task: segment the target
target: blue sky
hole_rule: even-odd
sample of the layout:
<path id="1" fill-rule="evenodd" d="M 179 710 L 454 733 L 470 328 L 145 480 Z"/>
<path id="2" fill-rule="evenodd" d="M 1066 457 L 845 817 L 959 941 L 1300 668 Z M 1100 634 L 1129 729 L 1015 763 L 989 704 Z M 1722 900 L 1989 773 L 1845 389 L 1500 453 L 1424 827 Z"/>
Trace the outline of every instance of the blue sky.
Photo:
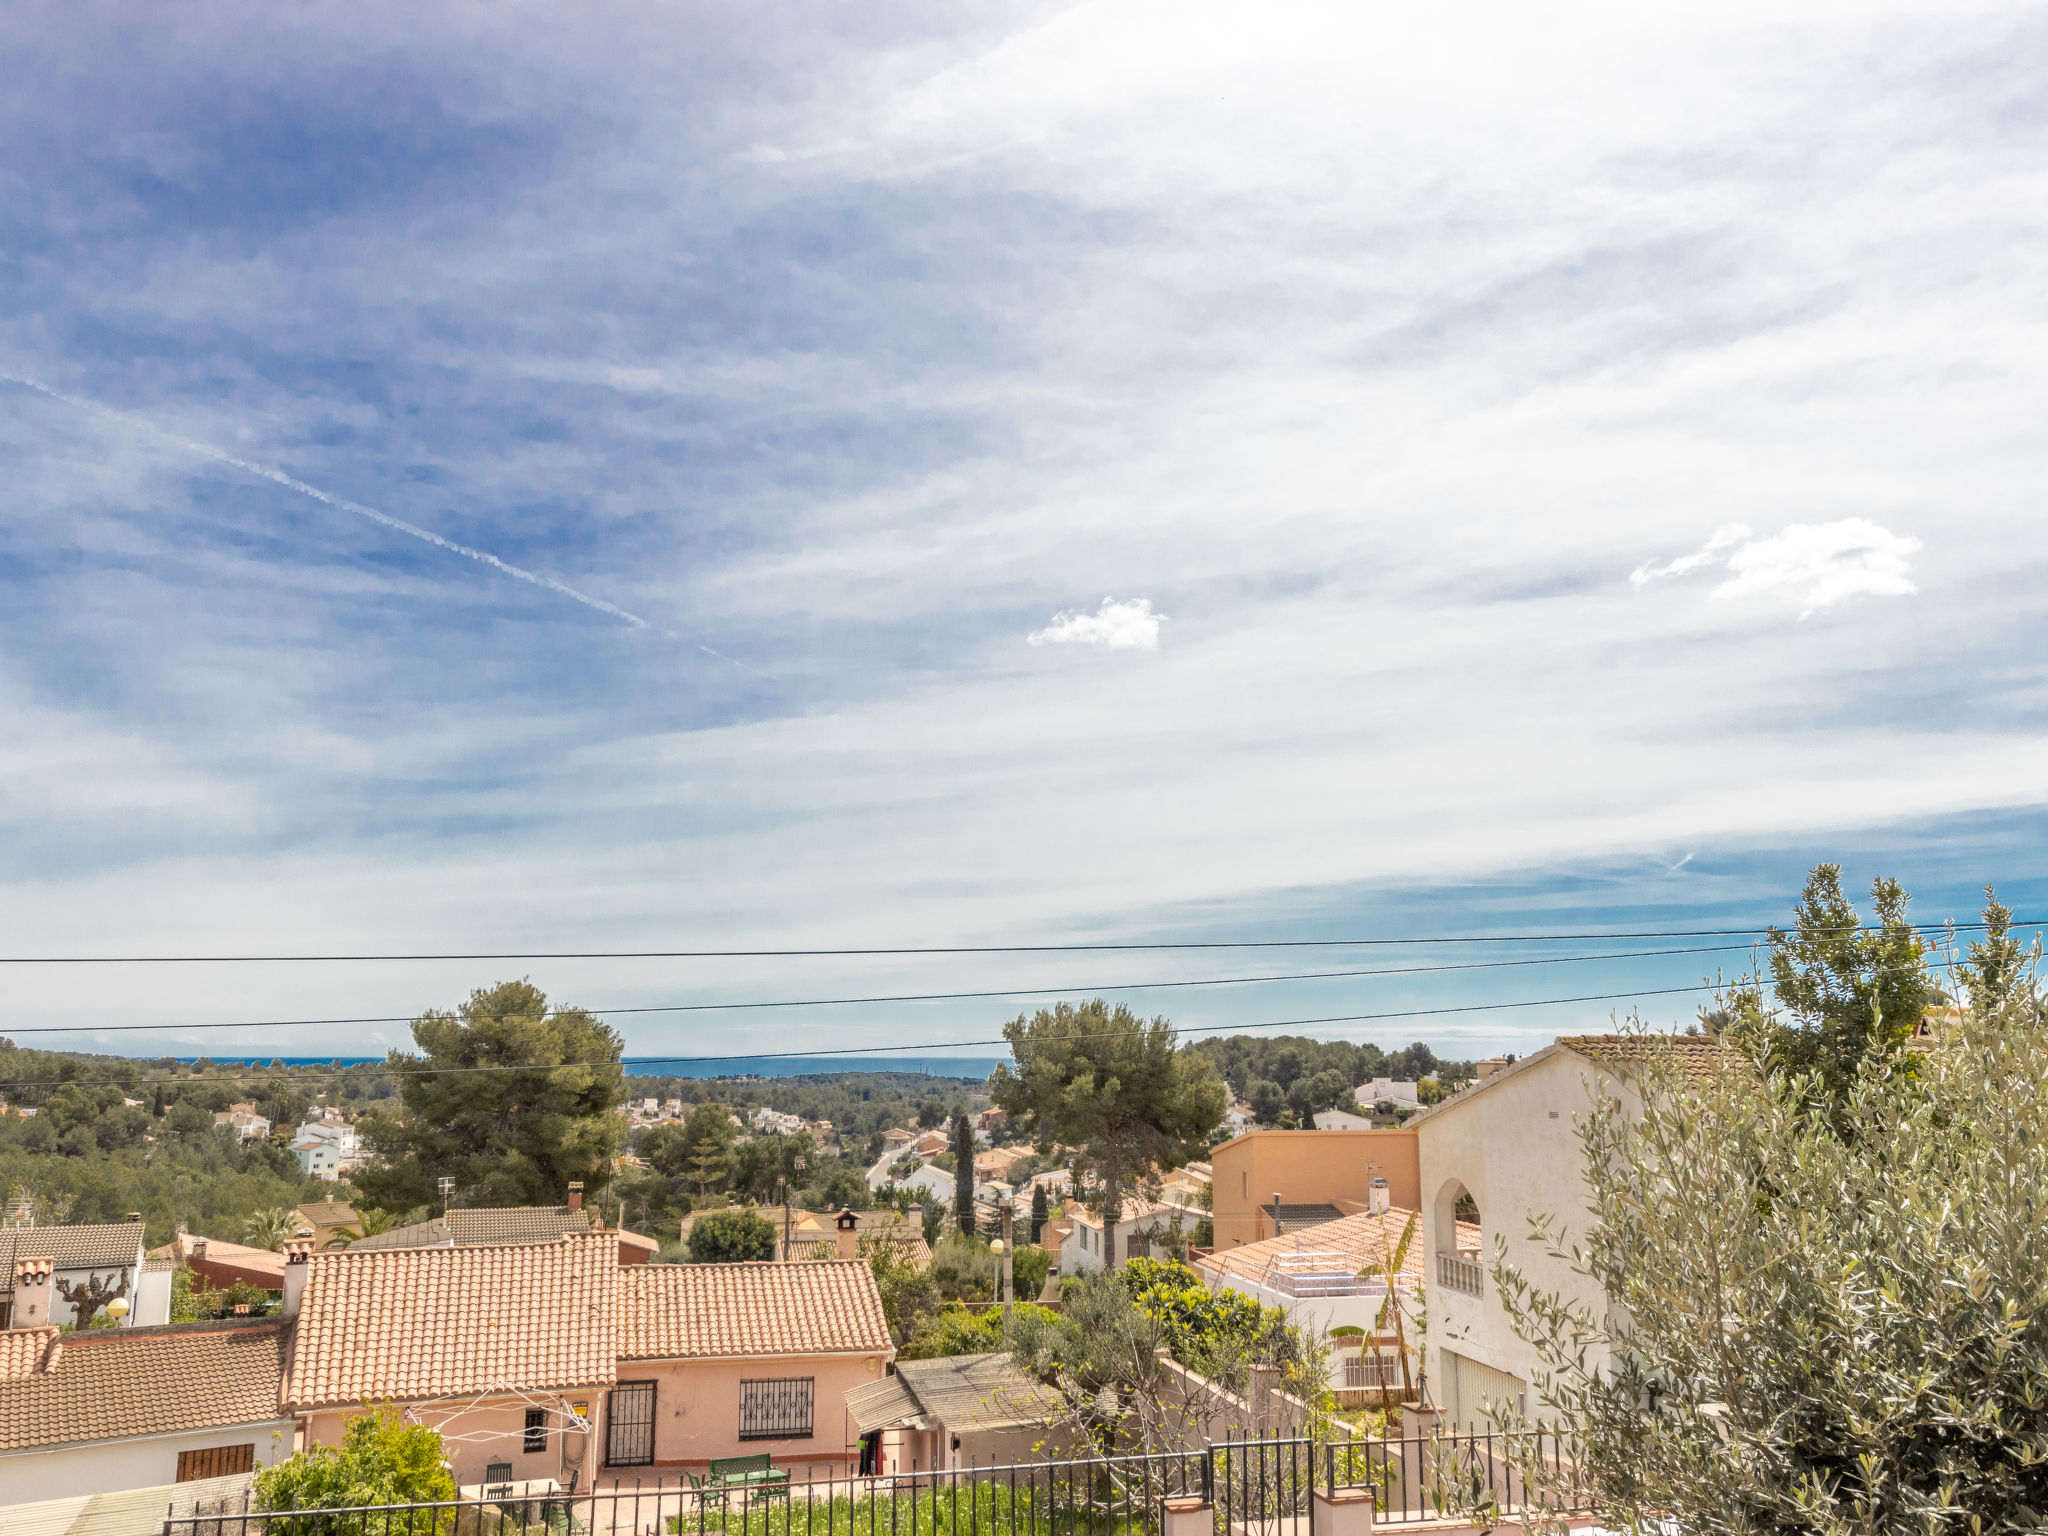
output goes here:
<path id="1" fill-rule="evenodd" d="M 1907 878 L 1926 918 L 1967 917 L 1982 883 L 2037 912 L 2048 776 L 2041 541 L 2048 302 L 2037 261 L 2048 198 L 2047 23 L 2036 7 L 1731 5 L 1707 17 L 1483 6 L 1422 19 L 1346 7 L 1046 6 L 468 8 L 220 5 L 174 12 L 86 6 L 9 13 L 0 232 L 0 919 L 9 952 L 786 947 L 1741 926 L 1782 917 L 1813 859 Z M 180 1052 L 252 1038 L 191 1032 L 204 1021 L 411 1014 L 520 966 L 424 965 L 11 973 L 5 1027 L 163 1022 L 165 1035 L 74 1039 Z M 1364 965 L 1188 956 L 525 966 L 556 997 L 597 1005 L 1183 979 Z M 1131 994 L 1199 1026 L 1690 985 L 1724 956 Z M 660 1017 L 625 1025 L 635 1049 L 777 1049 L 985 1037 L 1011 1007 L 984 1003 Z M 1603 1024 L 1608 1003 L 1328 1027 L 1317 1032 L 1489 1052 Z M 401 1029 L 272 1031 L 280 1054 L 373 1046 Z"/>

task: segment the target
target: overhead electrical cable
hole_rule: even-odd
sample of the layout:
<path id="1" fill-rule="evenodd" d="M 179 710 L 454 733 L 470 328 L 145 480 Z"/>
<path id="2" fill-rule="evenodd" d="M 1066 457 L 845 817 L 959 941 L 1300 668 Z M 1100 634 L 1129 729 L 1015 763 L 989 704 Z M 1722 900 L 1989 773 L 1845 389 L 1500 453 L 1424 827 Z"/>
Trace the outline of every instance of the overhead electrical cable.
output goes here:
<path id="1" fill-rule="evenodd" d="M 1750 945 L 1721 945 L 1562 956 L 1538 956 L 1508 960 L 1457 962 L 1435 965 L 1088 985 L 1025 987 L 970 991 L 827 998 L 736 1001 L 617 1007 L 581 1006 L 578 1011 L 599 1016 L 705 1012 L 967 1000 L 1055 995 L 1060 993 L 1097 994 L 1334 979 L 1376 978 L 1686 955 L 1739 952 Z M 8 1027 L 7 1034 L 98 1033 L 149 1031 L 184 1034 L 198 1031 L 404 1023 L 411 1023 L 416 1014 L 208 1023 L 41 1026 Z"/>
<path id="2" fill-rule="evenodd" d="M 1774 930 L 1768 925 L 1751 928 L 1692 930 L 1267 940 L 1235 940 L 949 946 L 847 947 L 806 949 L 430 952 L 404 953 L 232 954 L 0 955 L 2 965 L 398 963 L 462 961 L 775 958 L 780 959 L 1049 953 L 1179 951 L 1553 942 L 1680 938 L 1760 938 Z M 1904 925 L 1915 933 L 1982 929 L 1983 922 Z M 1822 932 L 1880 932 L 1878 925 L 1856 925 Z M 2010 928 L 2040 927 L 2041 921 L 2013 921 Z"/>
<path id="3" fill-rule="evenodd" d="M 528 1064 L 497 1064 L 469 1067 L 396 1067 L 369 1061 L 340 1069 L 310 1067 L 282 1074 L 226 1074 L 229 1080 L 246 1083 L 292 1081 L 340 1076 L 351 1070 L 394 1077 L 468 1075 L 513 1072 L 529 1073 L 617 1066 L 641 1066 L 903 1054 L 1008 1045 L 1009 1041 L 999 1038 L 848 1047 L 821 1050 L 767 1051 L 726 1054 L 673 1054 L 626 1056 L 613 1060 Z M 1452 1005 L 1357 1014 L 1176 1028 L 1177 1036 L 1246 1032 L 1259 1030 L 1384 1021 L 1514 1009 L 1615 1001 L 1712 991 L 1710 983 L 1687 986 L 1568 997 Z M 206 1080 L 188 1074 L 174 1077 L 122 1080 L 129 1084 L 183 1083 Z M 61 1087 L 66 1080 L 20 1080 L 0 1083 L 0 1087 Z M 1108 1033 L 1066 1037 L 1070 1039 L 1110 1038 Z"/>

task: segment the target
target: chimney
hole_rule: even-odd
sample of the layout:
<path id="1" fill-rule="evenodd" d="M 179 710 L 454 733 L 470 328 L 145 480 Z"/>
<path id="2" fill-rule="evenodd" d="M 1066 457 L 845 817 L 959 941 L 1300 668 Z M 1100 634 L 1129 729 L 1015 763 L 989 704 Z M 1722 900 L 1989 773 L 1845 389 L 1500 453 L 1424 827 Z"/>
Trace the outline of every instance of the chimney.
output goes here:
<path id="1" fill-rule="evenodd" d="M 905 1220 L 909 1228 L 910 1236 L 921 1237 L 923 1233 L 923 1210 L 921 1204 L 911 1204 L 905 1208 Z"/>
<path id="2" fill-rule="evenodd" d="M 584 1186 L 581 1181 L 573 1181 L 568 1184 L 566 1202 L 569 1212 L 580 1212 L 582 1208 L 583 1190 Z"/>
<path id="3" fill-rule="evenodd" d="M 202 1262 L 206 1260 L 208 1239 L 203 1235 L 188 1235 L 186 1250 L 188 1262 Z"/>
<path id="4" fill-rule="evenodd" d="M 1389 1182 L 1383 1178 L 1375 1178 L 1370 1181 L 1368 1197 L 1368 1208 L 1371 1214 L 1384 1215 L 1391 1206 Z"/>
<path id="5" fill-rule="evenodd" d="M 132 1211 L 126 1214 L 125 1221 L 131 1224 L 142 1222 L 142 1213 L 138 1211 Z"/>
<path id="6" fill-rule="evenodd" d="M 13 1312 L 11 1328 L 22 1329 L 50 1326 L 53 1259 L 48 1257 L 24 1257 L 18 1259 L 15 1267 Z"/>
<path id="7" fill-rule="evenodd" d="M 840 1259 L 855 1259 L 859 1257 L 857 1233 L 859 1218 L 849 1207 L 844 1207 L 835 1219 L 836 1257 Z"/>
<path id="8" fill-rule="evenodd" d="M 295 1237 L 284 1244 L 285 1268 L 283 1283 L 281 1315 L 287 1319 L 295 1318 L 299 1313 L 301 1299 L 310 1268 L 309 1259 L 314 1245 L 311 1237 Z"/>

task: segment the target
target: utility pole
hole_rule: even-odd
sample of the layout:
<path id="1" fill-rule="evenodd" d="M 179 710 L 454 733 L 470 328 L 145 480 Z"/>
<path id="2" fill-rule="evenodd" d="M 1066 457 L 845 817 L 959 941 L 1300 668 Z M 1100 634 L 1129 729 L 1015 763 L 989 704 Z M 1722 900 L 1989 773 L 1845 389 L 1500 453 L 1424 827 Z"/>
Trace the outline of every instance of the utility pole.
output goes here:
<path id="1" fill-rule="evenodd" d="M 1001 1225 L 1003 1249 L 1002 1295 L 1003 1299 L 1003 1336 L 1006 1350 L 1010 1342 L 1011 1304 L 1014 1298 L 1014 1199 L 1004 1199 L 1001 1208 Z"/>

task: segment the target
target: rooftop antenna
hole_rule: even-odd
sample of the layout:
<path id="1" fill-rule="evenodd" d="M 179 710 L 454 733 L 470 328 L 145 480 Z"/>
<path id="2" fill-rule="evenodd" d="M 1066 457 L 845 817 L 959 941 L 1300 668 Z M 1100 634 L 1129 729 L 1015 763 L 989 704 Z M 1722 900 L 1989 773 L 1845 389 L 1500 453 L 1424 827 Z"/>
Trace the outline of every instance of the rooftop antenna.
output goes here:
<path id="1" fill-rule="evenodd" d="M 438 1190 L 444 1218 L 448 1212 L 455 1182 L 452 1176 L 442 1176 L 437 1181 Z"/>

